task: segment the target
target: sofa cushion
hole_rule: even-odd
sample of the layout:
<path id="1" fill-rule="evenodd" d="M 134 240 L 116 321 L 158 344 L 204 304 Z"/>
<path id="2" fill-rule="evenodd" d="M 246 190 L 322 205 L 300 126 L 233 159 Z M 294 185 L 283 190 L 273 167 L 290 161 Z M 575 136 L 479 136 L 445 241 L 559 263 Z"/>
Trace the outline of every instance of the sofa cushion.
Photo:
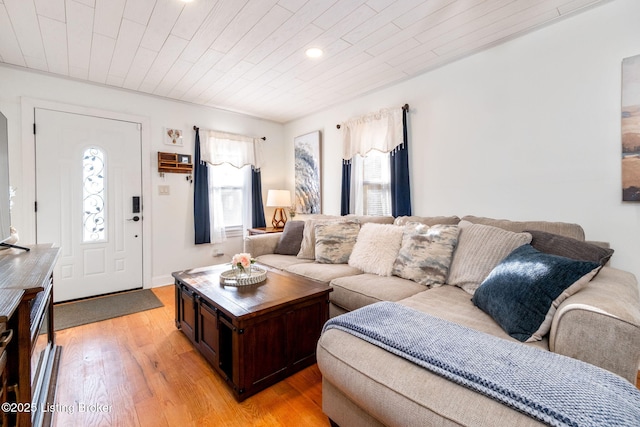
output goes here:
<path id="1" fill-rule="evenodd" d="M 315 256 L 317 262 L 325 264 L 346 264 L 355 245 L 360 229 L 360 224 L 352 222 L 335 222 L 331 223 L 326 223 L 316 224 L 315 229 Z"/>
<path id="2" fill-rule="evenodd" d="M 306 263 L 313 263 L 312 260 L 301 259 L 294 256 L 289 255 L 271 254 L 264 254 L 256 257 L 256 261 L 261 264 L 262 264 L 282 270 L 286 270 L 289 266 L 297 264 Z"/>
<path id="3" fill-rule="evenodd" d="M 345 219 L 337 217 L 338 218 L 324 219 L 310 219 L 305 221 L 303 233 L 303 237 L 300 250 L 297 255 L 298 258 L 315 260 L 315 245 L 316 241 L 315 236 L 315 226 L 318 224 L 325 224 L 335 222 L 343 222 L 347 220 Z"/>
<path id="4" fill-rule="evenodd" d="M 508 335 L 493 318 L 473 304 L 472 299 L 468 293 L 458 287 L 452 286 L 444 286 L 430 289 L 399 301 L 398 303 L 446 320 L 483 332 L 514 342 L 519 341 Z M 525 344 L 527 345 L 547 350 L 549 350 L 548 341 L 546 338 L 544 340 Z"/>
<path id="5" fill-rule="evenodd" d="M 434 216 L 430 217 L 410 216 L 400 216 L 394 219 L 394 225 L 404 226 L 409 223 L 419 223 L 431 226 L 441 224 L 456 225 L 460 222 L 460 218 L 456 216 Z"/>
<path id="6" fill-rule="evenodd" d="M 347 310 L 351 311 L 370 304 L 381 301 L 398 301 L 417 293 L 427 291 L 424 286 L 414 282 L 394 276 L 382 276 L 365 273 L 367 274 L 352 275 L 348 277 L 342 277 L 334 279 L 329 283 L 333 290 L 330 294 L 330 301 L 334 304 Z"/>
<path id="7" fill-rule="evenodd" d="M 403 228 L 388 224 L 370 223 L 366 223 L 362 225 L 352 252 L 348 260 L 350 266 L 358 268 L 366 273 L 377 274 L 383 276 L 390 276 L 392 271 L 393 265 L 401 245 L 403 234 Z"/>
<path id="8" fill-rule="evenodd" d="M 531 245 L 538 250 L 545 253 L 561 256 L 577 260 L 596 262 L 604 266 L 609 260 L 613 254 L 615 250 L 590 243 L 546 232 L 534 230 L 527 230 L 532 236 Z"/>
<path id="9" fill-rule="evenodd" d="M 577 224 L 561 222 L 539 221 L 514 221 L 502 219 L 497 219 L 467 215 L 461 219 L 476 224 L 481 224 L 493 226 L 514 232 L 522 232 L 526 230 L 534 230 L 543 231 L 568 237 L 583 241 L 585 240 L 585 236 L 583 228 Z"/>
<path id="10" fill-rule="evenodd" d="M 392 273 L 397 276 L 408 279 L 429 287 L 442 286 L 446 281 L 453 253 L 458 241 L 459 229 L 457 225 L 435 225 L 431 227 L 424 224 L 410 223 L 403 227 L 402 245 L 393 266 Z"/>
<path id="11" fill-rule="evenodd" d="M 460 229 L 457 246 L 451 264 L 447 283 L 460 287 L 470 294 L 473 294 L 480 284 L 489 274 L 496 265 L 516 248 L 531 242 L 531 235 L 527 233 L 516 233 L 495 227 L 481 224 L 473 224 L 462 220 L 459 225 Z"/>
<path id="12" fill-rule="evenodd" d="M 307 262 L 290 265 L 292 266 L 285 268 L 286 271 L 326 283 L 328 284 L 330 281 L 336 278 L 361 274 L 363 271 L 345 264 L 322 264 L 315 262 Z"/>
<path id="13" fill-rule="evenodd" d="M 542 253 L 528 244 L 516 249 L 503 260 L 490 274 L 476 291 L 473 298 L 473 303 L 488 314 L 511 336 L 523 342 L 537 341 L 549 332 L 554 314 L 559 304 L 571 295 L 577 292 L 591 280 L 601 267 L 598 263 L 587 261 L 579 261 L 560 256 Z"/>
<path id="14" fill-rule="evenodd" d="M 297 255 L 300 250 L 304 228 L 304 221 L 288 221 L 285 225 L 282 233 L 274 251 L 275 254 L 288 255 Z"/>

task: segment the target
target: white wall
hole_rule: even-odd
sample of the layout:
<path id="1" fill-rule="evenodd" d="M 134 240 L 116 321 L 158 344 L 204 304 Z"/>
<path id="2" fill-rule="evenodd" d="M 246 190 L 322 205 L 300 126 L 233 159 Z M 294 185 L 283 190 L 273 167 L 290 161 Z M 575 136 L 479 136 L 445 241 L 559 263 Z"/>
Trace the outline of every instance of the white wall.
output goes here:
<path id="1" fill-rule="evenodd" d="M 226 111 L 177 102 L 141 94 L 63 79 L 0 65 L 0 109 L 8 119 L 11 168 L 10 175 L 12 186 L 18 187 L 11 218 L 19 232 L 22 244 L 35 243 L 33 200 L 35 174 L 31 157 L 33 137 L 27 128 L 21 127 L 21 122 L 28 123 L 32 118 L 22 116 L 22 106 L 26 97 L 146 118 L 149 128 L 146 133 L 148 141 L 143 142 L 142 160 L 149 174 L 143 200 L 145 221 L 151 222 L 149 235 L 144 235 L 146 252 L 145 287 L 172 283 L 171 272 L 221 262 L 221 258 L 211 257 L 216 247 L 209 245 L 193 245 L 193 187 L 185 179 L 185 174 L 165 174 L 164 180 L 157 172 L 157 151 L 163 151 L 193 154 L 194 124 L 203 129 L 214 129 L 250 135 L 266 136 L 265 152 L 266 158 L 262 171 L 263 199 L 268 188 L 281 188 L 286 182 L 287 167 L 283 155 L 285 148 L 282 143 L 283 126 L 280 124 Z M 183 148 L 174 147 L 163 144 L 163 132 L 165 127 L 182 129 L 185 135 Z M 242 240 L 236 237 L 219 246 L 228 255 L 242 250 Z M 158 196 L 158 185 L 169 185 L 171 194 L 167 196 Z M 267 219 L 273 213 L 267 210 Z"/>
<path id="2" fill-rule="evenodd" d="M 585 228 L 587 239 L 609 241 L 616 252 L 612 259 L 612 266 L 629 270 L 640 276 L 640 204 L 621 202 L 621 156 L 620 123 L 621 63 L 623 58 L 640 54 L 640 3 L 636 0 L 616 0 L 532 33 L 399 84 L 310 116 L 288 123 L 285 127 L 288 161 L 292 163 L 293 137 L 318 129 L 323 132 L 323 213 L 338 214 L 340 209 L 340 135 L 335 125 L 354 116 L 392 106 L 410 105 L 410 142 L 413 213 L 419 215 L 480 215 L 520 220 L 535 219 L 577 222 Z M 287 185 L 293 188 L 292 175 Z"/>

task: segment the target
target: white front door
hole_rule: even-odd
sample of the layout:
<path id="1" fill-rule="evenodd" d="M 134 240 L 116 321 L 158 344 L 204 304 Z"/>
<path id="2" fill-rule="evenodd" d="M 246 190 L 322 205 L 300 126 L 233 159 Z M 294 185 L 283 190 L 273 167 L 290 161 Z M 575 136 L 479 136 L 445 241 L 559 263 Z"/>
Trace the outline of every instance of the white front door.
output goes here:
<path id="1" fill-rule="evenodd" d="M 141 175 L 141 133 L 139 124 L 130 122 L 44 109 L 35 108 L 36 136 L 36 239 L 38 243 L 51 243 L 62 248 L 55 272 L 54 301 L 58 302 L 138 288 L 142 288 L 142 228 Z M 137 208 L 134 198 L 139 198 Z"/>

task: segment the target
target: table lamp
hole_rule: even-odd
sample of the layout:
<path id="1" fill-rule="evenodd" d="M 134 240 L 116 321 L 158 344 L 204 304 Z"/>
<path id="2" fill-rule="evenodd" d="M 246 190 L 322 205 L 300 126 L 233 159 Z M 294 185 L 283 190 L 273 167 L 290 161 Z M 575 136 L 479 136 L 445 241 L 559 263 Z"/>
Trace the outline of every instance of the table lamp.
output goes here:
<path id="1" fill-rule="evenodd" d="M 272 226 L 275 228 L 282 228 L 286 225 L 287 217 L 286 212 L 283 208 L 291 205 L 291 196 L 289 190 L 268 190 L 267 202 L 266 203 L 267 207 L 275 207 L 275 209 L 272 220 Z"/>

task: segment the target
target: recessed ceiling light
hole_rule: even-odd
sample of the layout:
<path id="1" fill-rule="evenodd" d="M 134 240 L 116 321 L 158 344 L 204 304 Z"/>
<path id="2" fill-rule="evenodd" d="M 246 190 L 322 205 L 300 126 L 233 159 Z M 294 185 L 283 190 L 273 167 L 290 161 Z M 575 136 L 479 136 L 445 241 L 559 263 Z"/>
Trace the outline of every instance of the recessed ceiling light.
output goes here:
<path id="1" fill-rule="evenodd" d="M 182 2 L 186 3 L 190 3 L 194 0 L 181 0 Z"/>
<path id="2" fill-rule="evenodd" d="M 314 48 L 311 48 L 307 49 L 305 53 L 307 57 L 312 58 L 317 58 L 322 56 L 324 54 L 323 53 L 322 49 L 313 47 Z"/>

